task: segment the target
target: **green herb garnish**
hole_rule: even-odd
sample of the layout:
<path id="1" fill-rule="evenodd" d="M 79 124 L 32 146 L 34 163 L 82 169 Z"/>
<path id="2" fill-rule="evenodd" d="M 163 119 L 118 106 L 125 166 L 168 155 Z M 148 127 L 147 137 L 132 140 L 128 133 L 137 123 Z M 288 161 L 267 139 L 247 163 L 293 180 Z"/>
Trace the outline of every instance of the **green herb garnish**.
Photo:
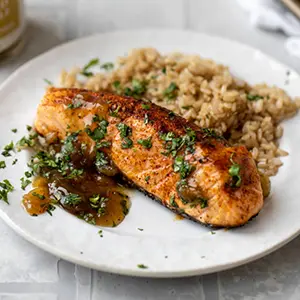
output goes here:
<path id="1" fill-rule="evenodd" d="M 111 142 L 107 141 L 100 141 L 102 142 L 97 142 L 96 144 L 96 148 L 98 149 L 103 148 L 107 148 L 111 146 Z"/>
<path id="2" fill-rule="evenodd" d="M 31 182 L 30 180 L 23 177 L 21 178 L 20 179 L 21 183 L 21 187 L 24 191 L 26 188 Z"/>
<path id="3" fill-rule="evenodd" d="M 145 229 L 140 228 L 136 228 L 140 231 L 143 231 Z"/>
<path id="4" fill-rule="evenodd" d="M 174 194 L 170 197 L 170 201 L 169 202 L 172 207 L 174 207 L 178 208 L 178 205 L 175 201 L 175 195 Z"/>
<path id="5" fill-rule="evenodd" d="M 0 199 L 8 204 L 9 204 L 8 199 L 8 193 L 13 191 L 14 189 L 14 188 L 10 182 L 10 181 L 6 179 L 1 182 L 0 183 Z"/>
<path id="6" fill-rule="evenodd" d="M 122 149 L 126 149 L 134 147 L 133 146 L 133 142 L 130 138 L 126 137 L 124 138 L 123 139 L 123 140 L 121 144 Z"/>
<path id="7" fill-rule="evenodd" d="M 6 168 L 6 165 L 5 161 L 0 161 L 0 169 L 2 169 Z"/>
<path id="8" fill-rule="evenodd" d="M 15 165 L 17 163 L 18 159 L 14 159 L 12 163 L 12 165 Z"/>
<path id="9" fill-rule="evenodd" d="M 132 133 L 132 131 L 130 127 L 123 123 L 119 123 L 117 126 L 118 131 L 119 129 L 120 135 L 123 139 L 124 138 L 131 135 Z"/>
<path id="10" fill-rule="evenodd" d="M 166 67 L 163 67 L 162 72 L 164 74 L 166 74 Z"/>
<path id="11" fill-rule="evenodd" d="M 120 116 L 118 114 L 120 107 L 119 105 L 115 110 L 110 111 L 109 115 L 113 117 L 119 118 L 118 117 Z"/>
<path id="12" fill-rule="evenodd" d="M 48 84 L 49 85 L 54 85 L 52 84 L 54 83 L 49 80 L 45 78 L 44 77 L 44 82 Z"/>
<path id="13" fill-rule="evenodd" d="M 73 109 L 80 108 L 83 104 L 78 101 L 79 102 L 73 103 L 68 104 L 67 108 L 69 109 Z"/>
<path id="14" fill-rule="evenodd" d="M 90 205 L 92 208 L 97 210 L 98 215 L 105 215 L 106 213 L 106 203 L 108 200 L 108 198 L 102 197 L 98 194 L 96 194 L 89 198 L 89 201 Z"/>
<path id="15" fill-rule="evenodd" d="M 103 64 L 102 64 L 100 68 L 105 70 L 106 71 L 110 71 L 114 68 L 114 64 L 110 62 L 108 62 Z"/>
<path id="16" fill-rule="evenodd" d="M 132 88 L 126 87 L 124 90 L 124 95 L 127 96 L 131 96 L 136 98 L 140 98 L 146 91 L 146 82 L 143 82 L 136 79 L 133 79 L 132 82 Z"/>
<path id="17" fill-rule="evenodd" d="M 17 129 L 15 128 L 10 130 L 14 133 L 17 133 Z"/>
<path id="18" fill-rule="evenodd" d="M 175 173 L 180 173 L 180 178 L 183 179 L 187 177 L 191 172 L 193 170 L 193 166 L 192 166 L 187 162 L 184 160 L 183 156 L 177 156 L 175 159 L 173 168 Z"/>
<path id="19" fill-rule="evenodd" d="M 120 81 L 116 81 L 112 83 L 112 85 L 116 93 L 120 95 L 122 92 L 121 85 Z"/>
<path id="20" fill-rule="evenodd" d="M 53 205 L 51 204 L 49 204 L 46 211 L 50 216 L 52 216 L 52 212 L 57 208 Z"/>
<path id="21" fill-rule="evenodd" d="M 9 144 L 4 147 L 4 151 L 2 151 L 2 155 L 5 157 L 11 156 L 10 150 L 11 152 L 14 148 L 14 144 L 12 140 Z"/>
<path id="22" fill-rule="evenodd" d="M 98 233 L 101 238 L 103 237 L 103 231 L 101 230 L 99 230 Z"/>
<path id="23" fill-rule="evenodd" d="M 232 178 L 231 188 L 232 187 L 239 187 L 241 185 L 242 179 L 240 175 L 241 166 L 233 161 L 234 152 L 233 154 L 232 152 L 230 159 L 230 161 L 232 164 L 229 169 L 229 174 Z"/>
<path id="24" fill-rule="evenodd" d="M 177 92 L 178 88 L 176 84 L 173 82 L 171 82 L 169 86 L 163 91 L 163 96 L 170 100 L 175 98 L 177 96 Z"/>
<path id="25" fill-rule="evenodd" d="M 81 198 L 78 194 L 70 193 L 66 195 L 63 199 L 63 205 L 72 206 L 74 207 L 75 206 L 81 203 L 82 199 Z"/>
<path id="26" fill-rule="evenodd" d="M 180 108 L 187 110 L 191 108 L 193 106 L 183 106 Z"/>
<path id="27" fill-rule="evenodd" d="M 153 138 L 150 137 L 146 139 L 139 139 L 137 140 L 138 144 L 142 145 L 144 148 L 149 149 L 152 147 L 152 143 L 151 139 Z"/>
<path id="28" fill-rule="evenodd" d="M 143 264 L 138 264 L 137 267 L 141 269 L 146 269 L 149 267 Z"/>
<path id="29" fill-rule="evenodd" d="M 89 71 L 90 68 L 99 64 L 99 62 L 100 62 L 98 58 L 97 58 L 90 60 L 83 68 L 81 74 L 87 77 L 93 76 L 93 73 Z"/>
<path id="30" fill-rule="evenodd" d="M 29 178 L 33 175 L 32 172 L 28 171 L 26 171 L 25 174 L 26 177 Z"/>
<path id="31" fill-rule="evenodd" d="M 31 194 L 36 197 L 37 197 L 41 200 L 44 200 L 45 198 L 45 196 L 41 194 L 34 192 L 31 193 Z"/>
<path id="32" fill-rule="evenodd" d="M 98 123 L 98 127 L 95 128 L 93 132 L 90 128 L 85 128 L 85 132 L 95 141 L 99 141 L 103 139 L 106 136 L 107 132 L 107 127 L 109 123 L 105 120 L 97 116 L 95 116 L 93 120 L 94 122 L 95 117 L 98 117 L 97 120 L 99 119 Z"/>
<path id="33" fill-rule="evenodd" d="M 150 177 L 151 176 L 146 176 L 145 179 L 145 180 L 148 184 Z"/>
<path id="34" fill-rule="evenodd" d="M 257 101 L 261 99 L 263 99 L 263 97 L 259 95 L 255 95 L 247 94 L 247 100 L 252 101 Z"/>
<path id="35" fill-rule="evenodd" d="M 151 106 L 150 104 L 146 104 L 142 103 L 141 106 L 143 109 L 149 110 Z"/>
<path id="36" fill-rule="evenodd" d="M 106 156 L 103 152 L 99 151 L 96 153 L 96 157 L 95 164 L 97 167 L 101 167 L 108 164 L 109 162 Z"/>
<path id="37" fill-rule="evenodd" d="M 129 210 L 127 206 L 127 201 L 125 200 L 121 200 L 120 203 L 122 207 L 123 214 L 126 215 L 128 214 Z"/>

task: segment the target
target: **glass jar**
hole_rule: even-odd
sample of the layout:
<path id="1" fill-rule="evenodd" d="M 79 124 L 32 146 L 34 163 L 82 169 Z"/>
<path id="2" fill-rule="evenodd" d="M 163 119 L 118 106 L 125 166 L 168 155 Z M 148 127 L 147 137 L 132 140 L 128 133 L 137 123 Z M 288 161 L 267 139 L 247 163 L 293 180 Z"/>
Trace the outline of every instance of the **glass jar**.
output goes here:
<path id="1" fill-rule="evenodd" d="M 24 0 L 0 0 L 0 59 L 4 57 L 12 55 L 18 51 L 23 45 L 23 35 L 25 27 L 24 8 Z"/>

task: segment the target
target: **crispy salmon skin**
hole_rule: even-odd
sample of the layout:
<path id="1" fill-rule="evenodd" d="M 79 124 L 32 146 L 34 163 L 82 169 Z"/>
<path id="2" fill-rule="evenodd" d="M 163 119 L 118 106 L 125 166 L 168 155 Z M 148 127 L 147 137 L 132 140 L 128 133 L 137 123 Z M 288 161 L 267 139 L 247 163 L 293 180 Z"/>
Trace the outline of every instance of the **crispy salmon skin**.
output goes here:
<path id="1" fill-rule="evenodd" d="M 176 213 L 181 214 L 195 221 L 216 227 L 233 227 L 240 226 L 248 222 L 251 218 L 259 213 L 263 205 L 263 194 L 259 175 L 255 163 L 247 149 L 243 146 L 231 147 L 211 129 L 201 128 L 163 108 L 149 102 L 107 93 L 99 93 L 77 89 L 64 89 L 52 88 L 47 91 L 38 108 L 35 123 L 35 127 L 38 133 L 46 137 L 50 142 L 56 138 L 63 139 L 70 133 L 81 131 L 81 138 L 88 146 L 92 154 L 94 147 L 101 147 L 100 142 L 106 141 L 110 142 L 110 146 L 102 149 L 110 158 L 126 178 L 140 189 Z M 101 127 L 101 120 L 105 120 L 107 125 L 105 136 L 98 135 L 98 141 L 95 137 Z"/>

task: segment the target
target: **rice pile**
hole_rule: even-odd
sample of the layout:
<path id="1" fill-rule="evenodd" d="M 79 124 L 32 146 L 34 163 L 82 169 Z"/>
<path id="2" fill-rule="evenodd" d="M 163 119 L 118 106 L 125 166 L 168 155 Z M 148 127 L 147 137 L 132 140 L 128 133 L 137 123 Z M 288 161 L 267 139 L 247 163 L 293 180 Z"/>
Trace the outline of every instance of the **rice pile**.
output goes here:
<path id="1" fill-rule="evenodd" d="M 71 87 L 84 88 L 96 91 L 103 91 L 116 92 L 120 94 L 136 91 L 135 97 L 148 99 L 157 104 L 167 108 L 202 127 L 210 127 L 222 134 L 233 144 L 243 144 L 250 150 L 257 164 L 259 171 L 268 176 L 275 175 L 282 164 L 280 157 L 289 154 L 278 147 L 278 139 L 283 135 L 283 130 L 279 123 L 283 120 L 296 114 L 300 103 L 300 99 L 292 100 L 285 91 L 275 86 L 271 87 L 264 84 L 260 84 L 252 86 L 241 80 L 233 77 L 230 73 L 228 67 L 218 64 L 213 61 L 193 55 L 185 55 L 181 53 L 174 53 L 167 55 L 161 55 L 157 50 L 150 48 L 134 49 L 127 56 L 119 58 L 114 69 L 96 73 L 91 73 L 85 77 L 81 75 L 82 69 L 77 67 L 69 72 L 63 71 L 61 75 L 61 87 Z"/>

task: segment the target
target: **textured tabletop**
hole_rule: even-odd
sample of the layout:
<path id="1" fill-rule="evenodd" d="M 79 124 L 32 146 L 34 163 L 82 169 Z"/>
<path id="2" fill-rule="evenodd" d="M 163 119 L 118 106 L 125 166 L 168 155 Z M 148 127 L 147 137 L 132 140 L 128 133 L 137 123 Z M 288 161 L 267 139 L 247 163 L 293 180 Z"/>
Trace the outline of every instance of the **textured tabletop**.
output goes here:
<path id="1" fill-rule="evenodd" d="M 296 239 L 281 249 L 255 262 L 227 271 L 209 275 L 182 279 L 143 279 L 114 275 L 90 270 L 64 261 L 40 250 L 18 236 L 0 220 L 0 300 L 50 300 L 129 299 L 165 299 L 248 300 L 252 299 L 267 300 L 300 300 L 300 238 Z M 28 24 L 27 35 L 27 44 L 22 54 L 17 58 L 0 65 L 0 83 L 4 80 L 20 65 L 39 54 L 65 41 L 93 33 L 121 29 L 132 29 L 146 27 L 189 29 L 231 38 L 256 47 L 300 72 L 300 61 L 287 55 L 283 47 L 285 37 L 280 34 L 261 32 L 251 27 L 245 14 L 233 0 L 60 0 L 25 0 Z"/>

